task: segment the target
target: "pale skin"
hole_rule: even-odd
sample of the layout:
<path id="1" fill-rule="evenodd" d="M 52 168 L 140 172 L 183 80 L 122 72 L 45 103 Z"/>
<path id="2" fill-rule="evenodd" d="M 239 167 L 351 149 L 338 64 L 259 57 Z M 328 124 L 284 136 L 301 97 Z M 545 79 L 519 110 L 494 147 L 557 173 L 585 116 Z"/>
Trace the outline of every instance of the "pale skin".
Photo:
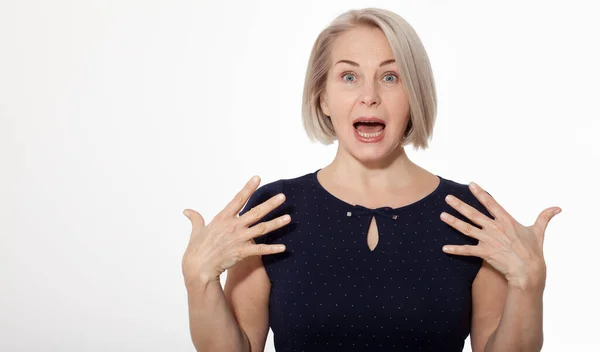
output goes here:
<path id="1" fill-rule="evenodd" d="M 399 70 L 386 37 L 380 30 L 366 27 L 358 27 L 341 35 L 333 44 L 326 86 L 320 100 L 321 109 L 332 120 L 339 143 L 336 155 L 332 163 L 322 169 L 317 176 L 322 186 L 335 196 L 349 203 L 374 208 L 387 206 L 395 208 L 410 204 L 426 196 L 436 188 L 439 181 L 436 175 L 414 164 L 407 156 L 401 142 L 410 117 L 408 99 L 399 77 Z M 520 224 L 490 196 L 479 187 L 469 188 L 495 219 L 488 218 L 459 199 L 448 204 L 483 229 L 478 229 L 452 216 L 440 219 L 464 234 L 479 240 L 478 246 L 451 246 L 447 254 L 478 256 L 484 260 L 472 286 L 472 304 L 471 345 L 473 351 L 540 351 L 542 344 L 542 296 L 546 274 L 542 248 L 545 229 L 558 207 L 552 207 L 542 211 L 534 225 L 527 227 Z M 249 257 L 245 262 L 230 269 L 225 290 L 228 301 L 246 335 L 252 351 L 263 350 L 268 328 L 267 320 L 269 281 L 259 257 Z M 354 136 L 352 120 L 360 116 L 376 116 L 386 122 L 386 137 L 378 143 L 360 143 Z M 367 237 L 368 246 L 373 250 L 378 244 L 377 224 L 373 218 Z"/>

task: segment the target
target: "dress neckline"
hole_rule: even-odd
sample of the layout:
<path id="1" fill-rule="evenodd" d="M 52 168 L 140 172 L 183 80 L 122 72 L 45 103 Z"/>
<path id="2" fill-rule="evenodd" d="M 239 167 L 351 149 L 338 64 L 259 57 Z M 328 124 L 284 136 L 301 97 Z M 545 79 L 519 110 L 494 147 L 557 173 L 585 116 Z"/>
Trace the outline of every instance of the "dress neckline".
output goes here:
<path id="1" fill-rule="evenodd" d="M 412 208 L 428 201 L 433 198 L 441 192 L 446 181 L 444 178 L 436 174 L 439 179 L 439 183 L 434 190 L 422 198 L 412 203 L 396 208 L 389 207 L 369 208 L 359 204 L 351 204 L 339 198 L 332 194 L 322 186 L 317 177 L 317 173 L 321 170 L 321 167 L 311 174 L 311 178 L 317 190 L 318 190 L 326 196 L 332 199 L 340 205 L 347 208 L 355 209 L 359 209 L 373 211 L 381 210 L 386 211 L 399 211 Z"/>

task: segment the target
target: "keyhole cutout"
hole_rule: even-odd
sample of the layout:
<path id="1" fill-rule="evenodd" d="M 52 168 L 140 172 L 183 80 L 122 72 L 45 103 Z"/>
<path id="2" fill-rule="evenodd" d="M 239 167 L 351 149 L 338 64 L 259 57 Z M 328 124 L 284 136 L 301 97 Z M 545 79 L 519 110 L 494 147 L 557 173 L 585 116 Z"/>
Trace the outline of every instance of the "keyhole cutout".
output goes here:
<path id="1" fill-rule="evenodd" d="M 375 217 L 373 216 L 370 224 L 367 236 L 367 243 L 370 250 L 373 251 L 376 247 L 378 245 L 379 237 L 378 228 L 376 222 Z"/>

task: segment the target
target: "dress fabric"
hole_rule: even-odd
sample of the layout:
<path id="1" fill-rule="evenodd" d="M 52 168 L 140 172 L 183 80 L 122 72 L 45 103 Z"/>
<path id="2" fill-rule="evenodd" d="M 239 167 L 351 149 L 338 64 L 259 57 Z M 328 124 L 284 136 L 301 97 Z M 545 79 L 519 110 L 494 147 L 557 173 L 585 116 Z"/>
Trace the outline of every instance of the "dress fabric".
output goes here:
<path id="1" fill-rule="evenodd" d="M 445 202 L 445 195 L 452 194 L 492 219 L 491 215 L 465 185 L 439 176 L 440 182 L 434 191 L 416 202 L 399 208 L 384 207 L 371 209 L 358 204 L 350 204 L 337 198 L 322 187 L 317 178 L 318 170 L 293 179 L 282 179 L 260 186 L 253 194 L 239 215 L 279 193 L 286 194 L 286 201 L 258 222 L 265 221 L 290 213 L 291 222 L 283 227 L 253 240 L 257 243 L 286 244 L 286 252 L 261 256 L 271 284 L 269 303 L 269 321 L 276 352 L 309 351 L 313 352 L 326 351 L 462 351 L 471 327 L 472 284 L 482 264 L 482 258 L 447 254 L 441 250 L 444 244 L 475 245 L 479 242 L 440 220 L 440 214 L 444 211 L 474 226 L 479 227 Z M 379 240 L 373 251 L 367 245 L 367 233 L 373 216 L 377 224 Z"/>

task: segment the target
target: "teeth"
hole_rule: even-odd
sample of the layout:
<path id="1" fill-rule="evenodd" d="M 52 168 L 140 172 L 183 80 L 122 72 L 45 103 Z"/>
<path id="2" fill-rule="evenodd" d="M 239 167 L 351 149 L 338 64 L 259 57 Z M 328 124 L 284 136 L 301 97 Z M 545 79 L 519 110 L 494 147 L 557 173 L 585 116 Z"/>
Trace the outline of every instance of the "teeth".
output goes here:
<path id="1" fill-rule="evenodd" d="M 362 137 L 367 138 L 373 138 L 378 136 L 382 134 L 383 132 L 383 128 L 382 130 L 375 133 L 363 133 L 357 130 L 358 134 Z"/>

